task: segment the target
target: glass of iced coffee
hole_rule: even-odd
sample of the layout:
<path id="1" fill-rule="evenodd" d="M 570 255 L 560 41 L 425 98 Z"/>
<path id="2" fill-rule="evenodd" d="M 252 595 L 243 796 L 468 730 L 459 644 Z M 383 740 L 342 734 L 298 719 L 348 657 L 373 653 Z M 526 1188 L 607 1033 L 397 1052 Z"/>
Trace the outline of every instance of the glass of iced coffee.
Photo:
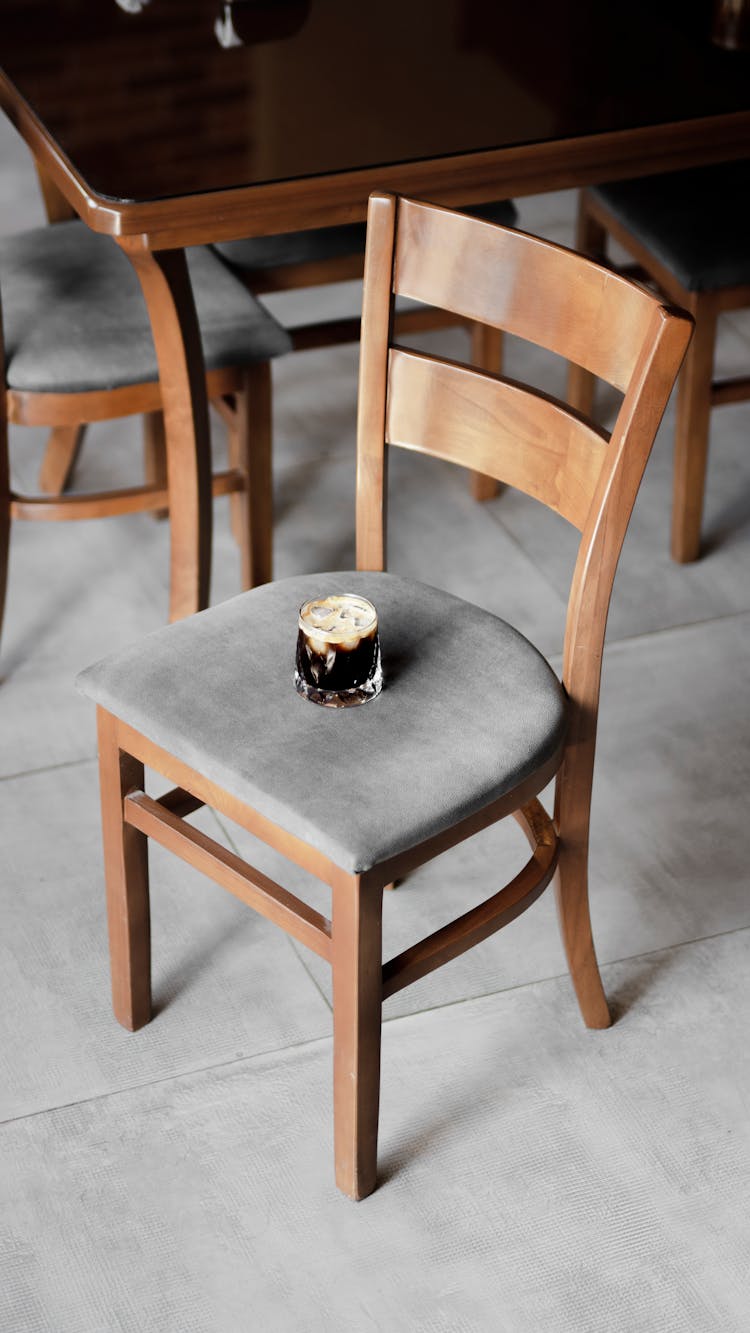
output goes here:
<path id="1" fill-rule="evenodd" d="M 331 707 L 349 707 L 364 703 L 378 695 L 382 687 L 382 671 L 377 614 L 374 606 L 366 599 L 356 594 L 344 593 L 310 599 L 302 605 L 299 612 L 295 680 L 296 689 L 304 697 L 320 705 Z"/>

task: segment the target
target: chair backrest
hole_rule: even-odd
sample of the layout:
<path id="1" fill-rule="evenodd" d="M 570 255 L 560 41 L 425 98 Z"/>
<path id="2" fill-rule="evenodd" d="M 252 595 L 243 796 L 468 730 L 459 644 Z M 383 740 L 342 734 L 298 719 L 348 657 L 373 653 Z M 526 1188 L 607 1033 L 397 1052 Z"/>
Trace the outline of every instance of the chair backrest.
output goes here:
<path id="1" fill-rule="evenodd" d="M 525 491 L 568 519 L 583 534 L 568 601 L 562 684 L 579 708 L 574 730 L 595 731 L 603 640 L 612 585 L 622 543 L 650 449 L 690 337 L 692 322 L 684 314 L 666 308 L 650 293 L 596 263 L 547 241 L 433 206 L 390 195 L 373 194 L 369 203 L 359 390 L 357 499 L 357 565 L 365 570 L 385 568 L 387 446 L 397 445 L 459 463 Z M 434 356 L 401 349 L 391 341 L 394 296 L 407 296 L 517 335 L 577 363 L 624 392 L 623 401 L 611 436 L 566 406 L 531 387 Z"/>

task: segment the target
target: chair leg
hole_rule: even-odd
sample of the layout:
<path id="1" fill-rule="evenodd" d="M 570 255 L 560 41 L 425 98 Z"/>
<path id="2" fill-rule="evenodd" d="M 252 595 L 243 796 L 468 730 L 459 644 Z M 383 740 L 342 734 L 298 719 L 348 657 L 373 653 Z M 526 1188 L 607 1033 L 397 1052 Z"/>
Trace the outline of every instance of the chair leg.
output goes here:
<path id="1" fill-rule="evenodd" d="M 45 453 L 39 473 L 39 486 L 42 491 L 51 495 L 61 495 L 67 488 L 81 448 L 86 428 L 85 423 L 71 426 L 58 426 L 51 429 Z"/>
<path id="2" fill-rule="evenodd" d="M 382 888 L 367 888 L 358 877 L 340 873 L 333 884 L 332 934 L 334 1054 L 334 1128 L 336 1184 L 351 1199 L 360 1200 L 372 1192 L 376 1184 L 380 1070 L 382 986 Z"/>
<path id="3" fill-rule="evenodd" d="M 568 844 L 562 838 L 555 885 L 555 892 L 559 924 L 569 969 L 583 1019 L 588 1028 L 601 1029 L 609 1027 L 612 1021 L 599 971 L 593 940 L 589 908 L 588 887 L 588 844 Z"/>
<path id="4" fill-rule="evenodd" d="M 579 195 L 575 247 L 578 252 L 601 262 L 606 259 L 606 230 L 588 211 L 585 195 L 583 191 Z M 594 376 L 583 367 L 570 363 L 568 375 L 567 399 L 570 406 L 587 416 L 592 414 L 596 381 Z"/>
<path id="5" fill-rule="evenodd" d="M 229 429 L 229 455 L 231 465 L 244 473 L 246 482 L 244 490 L 230 497 L 232 529 L 240 547 L 242 588 L 248 589 L 272 581 L 273 506 L 272 475 L 272 387 L 270 362 L 261 362 L 246 369 L 243 390 L 236 395 L 236 411 Z"/>
<path id="6" fill-rule="evenodd" d="M 503 331 L 481 323 L 474 323 L 471 328 L 471 360 L 474 367 L 499 374 L 502 368 L 503 350 Z M 470 472 L 470 488 L 473 498 L 480 502 L 494 498 L 499 493 L 500 483 L 494 478 L 478 472 Z"/>
<path id="7" fill-rule="evenodd" d="M 143 445 L 144 477 L 147 484 L 166 488 L 168 484 L 165 419 L 161 410 L 144 414 L 143 419 Z M 168 508 L 151 511 L 153 519 L 160 520 L 168 517 Z"/>
<path id="8" fill-rule="evenodd" d="M 671 553 L 674 560 L 681 563 L 696 560 L 699 555 L 709 436 L 709 426 L 714 353 L 718 313 L 716 299 L 712 293 L 695 294 L 689 305 L 695 320 L 695 327 L 678 383 L 674 454 L 674 466 Z"/>
<path id="9" fill-rule="evenodd" d="M 143 790 L 144 776 L 143 764 L 121 750 L 118 745 L 116 720 L 101 707 L 98 712 L 100 783 L 113 1007 L 117 1021 L 133 1032 L 150 1021 L 152 1015 L 151 1000 L 150 925 L 147 837 L 123 820 L 123 800 L 133 790 Z"/>
<path id="10" fill-rule="evenodd" d="M 595 733 L 591 734 L 590 718 L 577 709 L 570 721 L 569 749 L 557 779 L 555 797 L 555 819 L 559 840 L 559 855 L 555 886 L 558 920 L 569 969 L 583 1019 L 588 1028 L 602 1029 L 611 1025 L 611 1018 L 596 958 L 590 917 L 588 887 L 588 862 L 590 807 L 593 776 Z"/>
<path id="11" fill-rule="evenodd" d="M 11 504 L 10 471 L 7 437 L 7 425 L 3 401 L 0 407 L 0 639 L 2 634 L 5 601 L 7 584 L 11 518 L 10 508 Z"/>

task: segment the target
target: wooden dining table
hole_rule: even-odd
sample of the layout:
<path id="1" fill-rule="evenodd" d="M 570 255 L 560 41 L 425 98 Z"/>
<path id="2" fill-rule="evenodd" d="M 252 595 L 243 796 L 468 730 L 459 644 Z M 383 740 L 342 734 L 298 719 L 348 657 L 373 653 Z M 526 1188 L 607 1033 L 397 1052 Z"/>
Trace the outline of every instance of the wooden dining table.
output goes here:
<path id="1" fill-rule="evenodd" d="M 185 246 L 364 219 L 369 192 L 379 188 L 454 206 L 750 156 L 750 55 L 718 42 L 712 0 L 630 0 L 622 6 L 596 0 L 531 0 L 511 6 L 492 0 L 381 0 L 372 5 L 335 0 L 3 0 L 0 51 L 0 103 L 36 157 L 51 197 L 61 195 L 91 229 L 112 237 L 135 265 L 148 306 L 159 365 L 166 426 L 171 518 L 170 616 L 174 620 L 206 606 L 209 595 L 212 505 L 208 408 L 199 333 L 184 254 Z M 262 577 L 271 577 L 270 514 Z"/>

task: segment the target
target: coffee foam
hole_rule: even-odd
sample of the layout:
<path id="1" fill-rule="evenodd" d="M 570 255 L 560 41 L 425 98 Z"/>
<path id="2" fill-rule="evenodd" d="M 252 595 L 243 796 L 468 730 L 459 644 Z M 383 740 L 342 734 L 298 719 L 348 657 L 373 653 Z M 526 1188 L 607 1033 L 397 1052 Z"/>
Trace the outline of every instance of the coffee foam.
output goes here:
<path id="1" fill-rule="evenodd" d="M 373 605 L 366 599 L 355 594 L 334 594 L 311 600 L 302 605 L 299 616 L 299 625 L 315 652 L 325 653 L 328 645 L 338 645 L 355 648 L 361 639 L 372 634 L 377 628 L 377 614 Z"/>

